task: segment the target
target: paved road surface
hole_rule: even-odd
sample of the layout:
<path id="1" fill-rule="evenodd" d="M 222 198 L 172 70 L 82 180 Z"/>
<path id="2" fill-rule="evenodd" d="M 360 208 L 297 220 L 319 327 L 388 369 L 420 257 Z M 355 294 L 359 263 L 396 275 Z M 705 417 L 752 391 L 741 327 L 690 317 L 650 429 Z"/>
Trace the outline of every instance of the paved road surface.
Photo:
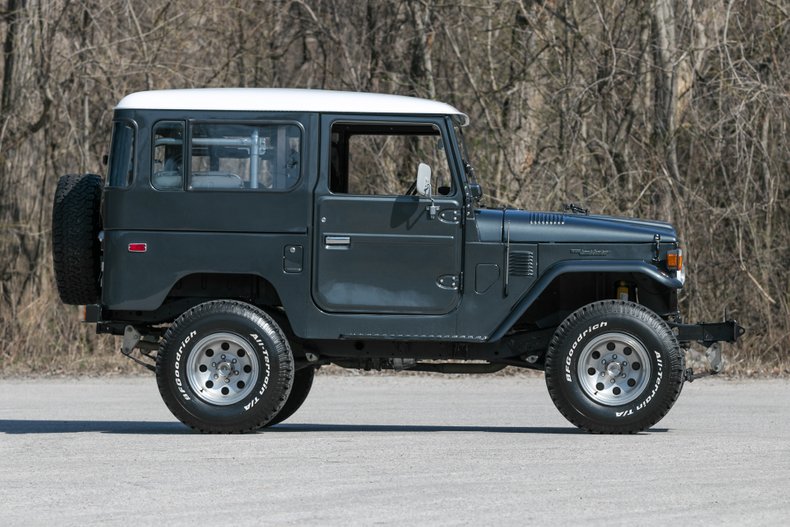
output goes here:
<path id="1" fill-rule="evenodd" d="M 676 406 L 654 431 L 634 436 L 595 436 L 576 432 L 554 409 L 541 378 L 485 377 L 319 376 L 308 401 L 290 420 L 266 433 L 240 436 L 204 436 L 192 433 L 173 419 L 159 398 L 153 378 L 17 381 L 0 381 L 0 521 L 1 525 L 50 524 L 251 525 L 510 524 L 659 525 L 672 520 L 685 524 L 786 525 L 790 514 L 790 383 L 782 381 L 741 382 L 704 380 L 686 386 Z"/>

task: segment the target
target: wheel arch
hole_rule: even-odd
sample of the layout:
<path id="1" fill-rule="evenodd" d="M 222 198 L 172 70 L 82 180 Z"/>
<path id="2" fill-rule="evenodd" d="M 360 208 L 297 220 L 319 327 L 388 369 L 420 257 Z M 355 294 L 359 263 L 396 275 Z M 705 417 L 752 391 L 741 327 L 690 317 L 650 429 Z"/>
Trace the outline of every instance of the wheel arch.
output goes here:
<path id="1" fill-rule="evenodd" d="M 146 301 L 157 306 L 155 308 L 141 309 L 124 306 L 120 309 L 111 309 L 112 318 L 129 322 L 136 321 L 148 323 L 171 323 L 185 312 L 198 305 L 215 300 L 239 301 L 262 309 L 272 315 L 276 313 L 283 319 L 281 297 L 273 282 L 258 274 L 244 273 L 191 272 L 178 277 L 161 294 L 157 299 Z"/>
<path id="2" fill-rule="evenodd" d="M 614 291 L 580 294 L 578 289 L 574 289 L 571 302 L 558 308 L 548 309 L 540 306 L 552 301 L 552 297 L 571 284 L 585 283 L 585 277 L 605 277 L 606 281 L 614 283 L 621 279 L 632 282 L 638 282 L 640 303 L 660 314 L 676 310 L 676 291 L 683 286 L 681 281 L 660 271 L 655 267 L 645 262 L 621 261 L 599 261 L 571 261 L 558 263 L 549 268 L 523 296 L 509 315 L 488 338 L 490 342 L 498 341 L 515 326 L 527 320 L 531 309 L 536 312 L 569 313 L 590 302 L 614 297 Z M 562 320 L 557 320 L 555 325 L 559 325 Z"/>
<path id="3" fill-rule="evenodd" d="M 276 287 L 273 283 L 261 274 L 251 273 L 193 272 L 192 272 L 180 277 L 172 283 L 165 297 L 163 302 L 174 298 L 193 297 L 205 300 L 222 298 L 246 301 L 254 305 L 282 307 L 282 300 Z"/>

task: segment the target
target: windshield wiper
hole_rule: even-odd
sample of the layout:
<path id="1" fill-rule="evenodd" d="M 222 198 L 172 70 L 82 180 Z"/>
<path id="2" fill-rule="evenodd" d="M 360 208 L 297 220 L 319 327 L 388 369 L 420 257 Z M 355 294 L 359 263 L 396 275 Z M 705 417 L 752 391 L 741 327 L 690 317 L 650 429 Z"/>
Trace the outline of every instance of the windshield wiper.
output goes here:
<path id="1" fill-rule="evenodd" d="M 589 210 L 581 207 L 573 203 L 570 203 L 563 206 L 564 211 L 567 211 L 576 214 L 589 215 Z"/>

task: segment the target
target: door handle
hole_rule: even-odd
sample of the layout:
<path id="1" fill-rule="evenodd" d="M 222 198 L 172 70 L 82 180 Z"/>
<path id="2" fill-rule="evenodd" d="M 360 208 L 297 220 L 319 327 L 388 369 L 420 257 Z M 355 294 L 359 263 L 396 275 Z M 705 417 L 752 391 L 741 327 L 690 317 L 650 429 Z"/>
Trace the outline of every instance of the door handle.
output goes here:
<path id="1" fill-rule="evenodd" d="M 330 246 L 345 246 L 350 245 L 350 236 L 325 236 L 325 245 Z"/>

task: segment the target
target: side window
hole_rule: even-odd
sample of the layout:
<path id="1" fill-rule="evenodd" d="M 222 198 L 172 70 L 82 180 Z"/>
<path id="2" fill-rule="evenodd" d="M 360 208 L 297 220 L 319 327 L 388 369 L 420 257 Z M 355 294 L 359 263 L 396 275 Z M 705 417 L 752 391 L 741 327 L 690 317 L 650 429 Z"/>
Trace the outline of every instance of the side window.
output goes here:
<path id="1" fill-rule="evenodd" d="M 155 188 L 162 190 L 178 190 L 183 189 L 184 171 L 183 154 L 184 144 L 184 123 L 177 121 L 163 121 L 155 124 L 153 132 L 153 152 L 152 183 Z"/>
<path id="2" fill-rule="evenodd" d="M 332 128 L 330 191 L 334 193 L 365 195 L 405 195 L 413 192 L 418 165 L 424 162 L 431 167 L 434 192 L 445 195 L 452 194 L 452 179 L 443 139 L 438 128 L 433 125 L 409 124 L 362 124 L 336 123 Z"/>
<path id="3" fill-rule="evenodd" d="M 131 122 L 125 121 L 115 121 L 113 127 L 109 165 L 109 172 L 107 180 L 107 186 L 112 187 L 128 187 L 131 183 L 134 172 L 134 154 L 135 128 Z"/>
<path id="4" fill-rule="evenodd" d="M 293 124 L 279 124 L 265 125 L 198 123 L 192 126 L 191 146 L 190 179 L 189 189 L 260 190 L 286 190 L 292 188 L 299 179 L 301 171 L 301 129 Z"/>

